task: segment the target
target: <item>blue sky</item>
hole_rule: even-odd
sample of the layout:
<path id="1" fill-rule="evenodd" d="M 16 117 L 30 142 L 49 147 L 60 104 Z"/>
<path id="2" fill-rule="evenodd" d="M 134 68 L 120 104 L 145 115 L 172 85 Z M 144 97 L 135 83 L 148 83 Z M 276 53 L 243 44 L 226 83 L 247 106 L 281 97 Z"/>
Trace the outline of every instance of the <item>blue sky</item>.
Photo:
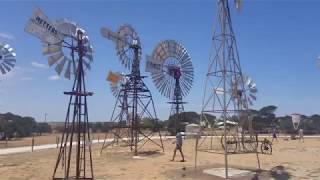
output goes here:
<path id="1" fill-rule="evenodd" d="M 173 39 L 183 44 L 188 50 L 192 58 L 195 71 L 194 85 L 190 93 L 185 100 L 189 102 L 185 107 L 186 111 L 192 110 L 199 112 L 201 107 L 201 102 L 211 43 L 212 29 L 216 19 L 216 1 L 210 0 L 199 1 L 193 0 L 163 0 L 153 1 L 141 0 L 135 1 L 124 0 L 120 1 L 40 1 L 36 2 L 16 1 L 1 1 L 0 42 L 9 42 L 17 51 L 17 68 L 7 75 L 1 77 L 0 88 L 0 112 L 12 112 L 25 116 L 33 116 L 39 121 L 44 120 L 44 113 L 48 113 L 48 121 L 59 121 L 64 120 L 68 98 L 61 92 L 70 90 L 72 82 L 64 79 L 52 80 L 51 76 L 57 75 L 53 68 L 48 68 L 46 57 L 41 54 L 42 49 L 40 41 L 36 38 L 24 32 L 24 27 L 35 6 L 42 9 L 50 19 L 67 18 L 80 24 L 88 33 L 95 50 L 94 59 L 91 70 L 87 77 L 87 89 L 94 92 L 94 96 L 89 98 L 89 116 L 92 121 L 104 121 L 110 118 L 115 99 L 111 94 L 109 86 L 105 80 L 108 70 L 124 70 L 118 60 L 113 43 L 100 36 L 100 27 L 105 26 L 115 30 L 122 24 L 127 23 L 133 26 L 139 34 L 142 43 L 143 57 L 151 52 L 158 42 L 167 39 Z M 309 115 L 319 113 L 320 87 L 320 71 L 316 66 L 316 60 L 320 52 L 320 22 L 318 18 L 320 14 L 320 1 L 248 1 L 244 2 L 243 7 L 240 13 L 231 8 L 234 28 L 237 38 L 241 64 L 243 72 L 251 76 L 256 82 L 259 90 L 258 99 L 252 108 L 259 108 L 263 106 L 272 104 L 278 106 L 277 115 L 285 115 L 295 112 Z M 167 119 L 171 107 L 166 103 L 168 100 L 159 94 L 149 76 L 146 82 L 154 97 L 157 113 L 160 119 Z M 146 59 L 143 59 L 142 68 Z M 142 70 L 143 74 L 149 75 Z"/>

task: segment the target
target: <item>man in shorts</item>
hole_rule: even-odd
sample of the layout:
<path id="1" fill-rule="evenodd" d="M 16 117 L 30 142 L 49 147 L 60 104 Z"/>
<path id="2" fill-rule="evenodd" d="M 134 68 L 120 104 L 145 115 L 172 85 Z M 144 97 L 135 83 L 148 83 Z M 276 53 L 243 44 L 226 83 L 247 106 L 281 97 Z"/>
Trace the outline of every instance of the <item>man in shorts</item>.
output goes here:
<path id="1" fill-rule="evenodd" d="M 182 162 L 186 161 L 184 160 L 184 156 L 182 150 L 182 136 L 180 132 L 178 131 L 177 130 L 176 137 L 176 142 L 175 140 L 176 148 L 175 146 L 173 157 L 171 161 L 175 161 L 174 160 L 176 153 L 176 151 L 179 150 L 182 157 L 181 163 Z"/>

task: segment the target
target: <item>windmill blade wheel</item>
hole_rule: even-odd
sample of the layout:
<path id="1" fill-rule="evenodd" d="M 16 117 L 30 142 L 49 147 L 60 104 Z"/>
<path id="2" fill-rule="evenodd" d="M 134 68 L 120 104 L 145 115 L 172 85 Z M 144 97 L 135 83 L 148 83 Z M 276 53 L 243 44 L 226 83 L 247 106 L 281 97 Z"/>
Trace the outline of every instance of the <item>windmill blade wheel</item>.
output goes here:
<path id="1" fill-rule="evenodd" d="M 238 144 L 236 136 L 232 134 L 229 132 L 226 134 L 224 134 L 222 135 L 220 140 L 223 151 L 227 146 L 227 153 L 236 153 Z M 224 139 L 226 136 L 226 145 Z"/>

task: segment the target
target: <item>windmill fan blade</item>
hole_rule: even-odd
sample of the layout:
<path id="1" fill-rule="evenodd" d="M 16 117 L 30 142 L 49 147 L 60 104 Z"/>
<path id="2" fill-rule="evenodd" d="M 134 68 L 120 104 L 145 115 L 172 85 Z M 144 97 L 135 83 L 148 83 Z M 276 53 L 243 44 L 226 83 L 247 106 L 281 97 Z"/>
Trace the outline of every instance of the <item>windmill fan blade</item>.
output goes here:
<path id="1" fill-rule="evenodd" d="M 8 44 L 1 44 L 0 42 L 0 70 L 2 74 L 5 74 L 12 70 L 14 67 L 16 62 L 15 57 L 16 55 L 13 48 Z"/>
<path id="2" fill-rule="evenodd" d="M 16 57 L 16 53 L 12 52 L 10 54 L 9 52 L 6 56 L 5 54 L 4 57 L 6 59 L 11 59 Z"/>
<path id="3" fill-rule="evenodd" d="M 63 53 L 61 52 L 57 53 L 59 54 L 55 54 L 51 56 L 49 56 L 48 61 L 48 63 L 50 67 L 57 62 L 63 57 L 64 57 Z"/>
<path id="4" fill-rule="evenodd" d="M 53 54 L 58 52 L 62 52 L 62 48 L 61 50 L 62 45 L 61 43 L 57 45 L 52 45 L 48 44 L 44 46 L 43 50 L 43 54 L 46 55 Z"/>
<path id="5" fill-rule="evenodd" d="M 9 66 L 3 63 L 2 65 L 5 69 L 8 73 L 11 69 Z"/>
<path id="6" fill-rule="evenodd" d="M 55 21 L 55 25 L 59 32 L 64 36 L 75 37 L 76 35 L 77 29 L 79 28 L 75 22 L 70 21 L 66 19 L 62 19 Z"/>
<path id="7" fill-rule="evenodd" d="M 250 85 L 252 80 L 250 79 L 252 78 L 247 77 L 246 80 L 246 82 L 245 82 L 248 87 Z"/>
<path id="8" fill-rule="evenodd" d="M 85 30 L 81 28 L 74 22 L 72 22 L 66 19 L 60 19 L 62 20 L 57 20 L 53 22 L 54 26 L 57 31 L 60 39 L 53 44 L 47 43 L 43 43 L 43 54 L 48 56 L 48 63 L 50 67 L 56 64 L 55 70 L 60 76 L 63 72 L 66 79 L 70 79 L 72 74 L 75 75 L 76 79 L 78 72 L 78 67 L 79 59 L 76 59 L 74 53 L 78 53 L 78 56 L 80 56 L 80 47 L 82 51 L 82 63 L 84 76 L 86 74 L 85 70 L 89 70 L 91 67 L 90 63 L 93 61 L 93 49 L 90 43 L 89 37 L 86 34 Z M 65 53 L 62 48 L 66 48 L 69 51 L 71 48 L 71 53 Z M 81 41 L 81 47 L 80 43 Z"/>
<path id="9" fill-rule="evenodd" d="M 85 57 L 89 59 L 91 62 L 93 58 L 92 54 L 86 54 Z"/>
<path id="10" fill-rule="evenodd" d="M 251 94 L 248 95 L 254 100 L 256 100 L 257 99 L 255 95 Z"/>
<path id="11" fill-rule="evenodd" d="M 162 67 L 161 63 L 158 62 L 153 60 L 151 56 L 147 55 L 146 54 L 146 59 L 147 59 L 146 63 L 146 67 L 145 71 L 147 72 L 154 73 L 158 73 L 162 71 Z"/>
<path id="12" fill-rule="evenodd" d="M 91 57 L 93 52 L 93 47 L 90 45 L 86 46 L 85 45 L 85 50 L 86 54 L 91 54 Z"/>
<path id="13" fill-rule="evenodd" d="M 250 85 L 250 88 L 256 88 L 256 83 L 252 82 Z"/>
<path id="14" fill-rule="evenodd" d="M 9 44 L 5 44 L 3 47 L 6 49 L 9 49 L 10 47 L 10 45 Z"/>
<path id="15" fill-rule="evenodd" d="M 6 72 L 1 64 L 0 65 L 0 70 L 2 74 L 6 74 Z"/>
<path id="16" fill-rule="evenodd" d="M 252 93 L 257 93 L 258 90 L 255 88 L 251 88 L 248 90 Z"/>
<path id="17" fill-rule="evenodd" d="M 72 61 L 71 60 L 69 61 L 68 62 L 67 68 L 64 75 L 65 78 L 70 79 L 71 77 L 71 65 Z"/>
<path id="18" fill-rule="evenodd" d="M 120 62 L 127 68 L 130 69 L 134 61 L 140 61 L 141 57 L 141 50 L 142 49 L 138 48 L 138 55 L 137 59 L 136 59 L 133 46 L 137 47 L 141 47 L 140 42 L 138 35 L 133 28 L 129 25 L 123 25 L 122 27 L 121 25 L 117 32 L 117 37 L 116 46 L 117 54 L 119 57 Z"/>
<path id="19" fill-rule="evenodd" d="M 179 89 L 179 96 L 186 96 L 189 92 L 191 88 L 193 81 L 193 68 L 190 56 L 185 48 L 179 43 L 173 40 L 166 40 L 159 43 L 153 51 L 151 56 L 147 56 L 146 67 L 146 72 L 150 72 L 152 76 L 153 81 L 159 91 L 163 96 L 171 98 L 175 96 L 174 93 L 174 89 Z M 179 84 L 174 83 L 179 79 Z"/>
<path id="20" fill-rule="evenodd" d="M 12 68 L 14 67 L 14 62 L 6 60 L 4 60 L 4 63 L 8 65 Z"/>
<path id="21" fill-rule="evenodd" d="M 244 109 L 248 109 L 248 104 L 247 103 L 243 103 L 243 107 Z"/>
<path id="22" fill-rule="evenodd" d="M 251 107 L 253 104 L 253 103 L 250 98 L 247 98 L 248 102 L 250 105 Z"/>
<path id="23" fill-rule="evenodd" d="M 90 63 L 89 63 L 85 61 L 83 61 L 83 63 L 88 70 L 92 69 L 91 68 Z"/>
<path id="24" fill-rule="evenodd" d="M 16 59 L 6 59 L 3 61 L 9 62 L 15 64 L 16 63 Z"/>
<path id="25" fill-rule="evenodd" d="M 240 11 L 242 7 L 242 0 L 235 0 L 235 6 L 238 11 Z"/>
<path id="26" fill-rule="evenodd" d="M 58 74 L 59 75 L 60 75 L 67 60 L 68 60 L 65 56 L 56 67 L 55 69 Z"/>
<path id="27" fill-rule="evenodd" d="M 77 61 L 72 61 L 73 69 L 72 67 L 73 71 L 73 74 L 76 75 L 78 70 L 77 66 L 78 67 Z"/>

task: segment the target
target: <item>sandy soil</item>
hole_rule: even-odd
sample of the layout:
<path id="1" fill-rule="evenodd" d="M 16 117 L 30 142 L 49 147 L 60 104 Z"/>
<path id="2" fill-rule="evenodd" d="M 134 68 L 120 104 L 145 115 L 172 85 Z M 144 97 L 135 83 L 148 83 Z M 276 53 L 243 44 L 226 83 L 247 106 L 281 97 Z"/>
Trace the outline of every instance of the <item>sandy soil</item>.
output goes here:
<path id="1" fill-rule="evenodd" d="M 179 162 L 180 158 L 178 153 L 175 162 L 168 161 L 171 159 L 174 146 L 171 140 L 164 140 L 165 149 L 164 153 L 157 147 L 150 143 L 146 144 L 141 150 L 146 153 L 140 155 L 141 159 L 133 159 L 128 147 L 112 147 L 103 151 L 104 152 L 100 155 L 101 144 L 93 146 L 93 153 L 94 171 L 95 179 L 192 179 L 222 179 L 203 174 L 202 170 L 207 168 L 216 167 L 223 167 L 224 159 L 223 155 L 219 154 L 200 152 L 198 154 L 197 169 L 194 168 L 195 150 L 195 139 L 189 139 L 184 142 L 183 148 L 187 162 Z M 287 173 L 283 174 L 282 179 L 318 179 L 320 176 L 320 139 L 314 138 L 308 138 L 304 143 L 297 141 L 285 141 L 281 139 L 273 144 L 273 155 L 259 155 L 262 171 L 257 171 L 257 162 L 255 154 L 229 155 L 229 162 L 231 167 L 256 171 L 260 179 L 270 179 L 271 176 L 281 180 L 281 176 L 274 175 L 272 170 L 276 167 L 281 168 Z M 53 169 L 57 155 L 57 149 L 51 149 L 36 152 L 10 155 L 0 156 L 0 180 L 12 180 L 33 179 L 35 180 L 50 179 L 52 175 Z M 215 144 L 220 142 L 212 142 Z"/>

